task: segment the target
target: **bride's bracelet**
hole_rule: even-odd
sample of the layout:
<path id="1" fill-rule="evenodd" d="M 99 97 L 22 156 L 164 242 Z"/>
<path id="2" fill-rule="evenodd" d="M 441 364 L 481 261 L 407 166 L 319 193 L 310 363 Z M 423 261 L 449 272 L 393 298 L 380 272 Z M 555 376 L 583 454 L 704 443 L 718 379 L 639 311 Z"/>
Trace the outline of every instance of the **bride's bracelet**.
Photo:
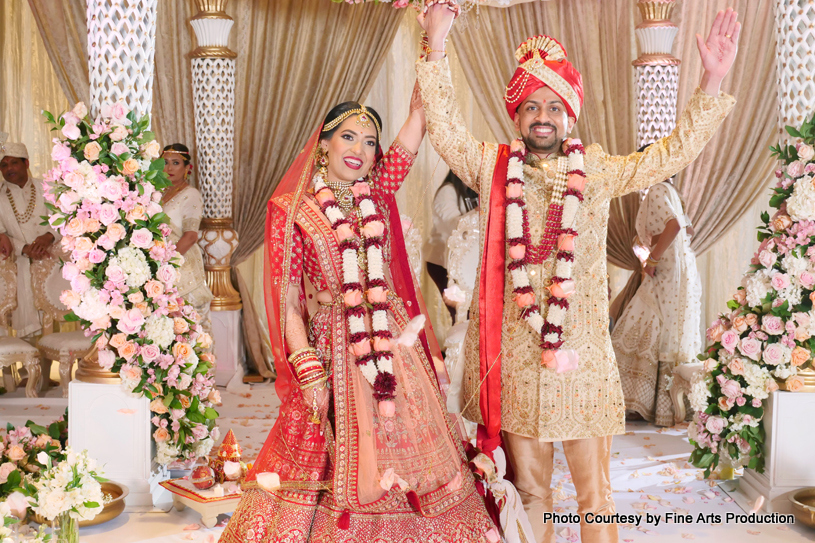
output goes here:
<path id="1" fill-rule="evenodd" d="M 646 264 L 651 266 L 653 267 L 657 267 L 659 263 L 659 259 L 653 259 L 653 258 L 649 256 L 646 260 Z"/>
<path id="2" fill-rule="evenodd" d="M 292 365 L 295 371 L 296 379 L 301 388 L 310 388 L 317 385 L 321 382 L 325 382 L 326 376 L 323 366 L 317 355 L 316 350 L 312 347 L 307 347 L 296 351 L 289 356 L 288 360 Z"/>

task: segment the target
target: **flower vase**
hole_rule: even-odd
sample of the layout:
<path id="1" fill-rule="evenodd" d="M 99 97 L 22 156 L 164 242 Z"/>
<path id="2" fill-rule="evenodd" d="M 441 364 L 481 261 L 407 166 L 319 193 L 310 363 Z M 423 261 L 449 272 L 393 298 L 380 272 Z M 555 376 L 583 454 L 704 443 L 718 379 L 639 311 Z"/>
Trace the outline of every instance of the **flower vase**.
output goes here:
<path id="1" fill-rule="evenodd" d="M 58 515 L 52 522 L 52 543 L 79 543 L 78 525 L 78 521 L 70 516 L 70 513 L 66 511 Z"/>

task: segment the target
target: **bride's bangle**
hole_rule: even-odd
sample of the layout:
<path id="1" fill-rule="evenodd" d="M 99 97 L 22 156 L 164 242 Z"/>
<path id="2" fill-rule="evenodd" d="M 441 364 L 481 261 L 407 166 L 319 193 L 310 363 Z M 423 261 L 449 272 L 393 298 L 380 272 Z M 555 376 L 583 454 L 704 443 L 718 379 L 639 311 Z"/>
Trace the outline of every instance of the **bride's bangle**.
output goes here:
<path id="1" fill-rule="evenodd" d="M 326 376 L 323 366 L 317 355 L 316 350 L 312 347 L 308 347 L 296 351 L 289 356 L 288 360 L 292 365 L 295 371 L 295 377 L 301 388 L 315 386 L 321 379 L 324 383 Z"/>
<path id="2" fill-rule="evenodd" d="M 646 264 L 651 266 L 653 267 L 657 267 L 659 263 L 659 259 L 654 259 L 649 256 L 646 260 Z"/>

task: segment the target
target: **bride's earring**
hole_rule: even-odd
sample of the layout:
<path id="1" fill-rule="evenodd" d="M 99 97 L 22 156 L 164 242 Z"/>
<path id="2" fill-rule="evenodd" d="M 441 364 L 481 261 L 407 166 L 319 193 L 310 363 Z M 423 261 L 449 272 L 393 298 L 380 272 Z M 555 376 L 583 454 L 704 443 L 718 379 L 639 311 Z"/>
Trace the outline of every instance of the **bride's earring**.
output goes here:
<path id="1" fill-rule="evenodd" d="M 318 154 L 317 162 L 319 167 L 318 172 L 324 179 L 327 177 L 327 172 L 328 158 L 326 153 L 321 147 Z"/>

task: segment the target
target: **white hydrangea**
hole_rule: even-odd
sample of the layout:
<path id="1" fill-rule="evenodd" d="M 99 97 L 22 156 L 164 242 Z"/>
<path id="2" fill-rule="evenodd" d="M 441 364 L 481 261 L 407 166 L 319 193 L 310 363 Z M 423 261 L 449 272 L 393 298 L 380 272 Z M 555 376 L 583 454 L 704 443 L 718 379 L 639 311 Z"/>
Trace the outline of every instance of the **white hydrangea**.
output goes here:
<path id="1" fill-rule="evenodd" d="M 754 274 L 746 277 L 743 282 L 744 288 L 745 286 L 747 303 L 751 306 L 761 305 L 763 298 L 767 295 L 771 288 L 770 281 L 763 269 Z"/>
<path id="2" fill-rule="evenodd" d="M 121 249 L 115 257 L 111 258 L 110 264 L 120 266 L 125 273 L 127 286 L 134 288 L 139 288 L 151 278 L 152 274 L 144 252 L 140 249 L 128 246 Z"/>
<path id="3" fill-rule="evenodd" d="M 744 394 L 760 400 L 766 399 L 769 395 L 767 384 L 768 380 L 772 378 L 768 370 L 746 359 L 744 361 L 744 377 L 748 384 L 744 389 Z"/>
<path id="4" fill-rule="evenodd" d="M 795 256 L 790 253 L 782 259 L 782 265 L 788 274 L 795 276 L 797 276 L 808 269 L 809 265 L 809 260 L 805 258 Z"/>
<path id="5" fill-rule="evenodd" d="M 91 322 L 103 317 L 108 314 L 108 306 L 99 298 L 100 291 L 92 287 L 82 293 L 80 304 L 74 309 L 74 313 L 80 318 Z"/>
<path id="6" fill-rule="evenodd" d="M 167 442 L 156 442 L 156 462 L 162 465 L 168 465 L 177 459 L 180 453 L 179 448 L 170 444 Z"/>
<path id="7" fill-rule="evenodd" d="M 729 417 L 730 427 L 731 430 L 737 432 L 741 430 L 746 426 L 751 427 L 757 427 L 760 423 L 761 419 L 759 418 L 750 417 L 750 421 L 745 424 L 745 413 L 740 412 Z"/>
<path id="8" fill-rule="evenodd" d="M 694 411 L 703 412 L 708 408 L 708 400 L 711 396 L 708 386 L 707 380 L 703 377 L 699 378 L 697 377 L 692 384 L 690 393 L 688 398 Z"/>
<path id="9" fill-rule="evenodd" d="M 199 458 L 206 457 L 210 452 L 214 445 L 214 441 L 210 436 L 204 439 L 196 442 L 193 446 L 190 456 Z"/>
<path id="10" fill-rule="evenodd" d="M 88 457 L 87 450 L 77 454 L 68 448 L 66 452 L 67 459 L 54 466 L 46 469 L 38 479 L 30 481 L 36 489 L 36 504 L 32 505 L 33 510 L 47 519 L 52 520 L 62 513 L 67 512 L 76 520 L 92 520 L 103 509 L 105 498 L 99 482 L 93 475 L 102 476 L 96 466 L 96 462 Z M 97 507 L 85 507 L 89 503 L 97 503 Z"/>
<path id="11" fill-rule="evenodd" d="M 796 180 L 792 194 L 786 201 L 786 208 L 789 215 L 794 221 L 811 220 L 815 220 L 815 189 L 812 185 L 812 176 L 808 175 Z"/>
<path id="12" fill-rule="evenodd" d="M 144 330 L 146 335 L 146 338 L 163 350 L 171 345 L 175 338 L 175 334 L 173 328 L 173 321 L 171 318 L 154 313 L 147 319 Z"/>
<path id="13" fill-rule="evenodd" d="M 777 378 L 785 380 L 790 377 L 797 374 L 797 369 L 793 367 L 786 365 L 780 365 L 770 372 Z"/>
<path id="14" fill-rule="evenodd" d="M 800 304 L 803 298 L 803 289 L 799 284 L 793 283 L 790 286 L 778 292 L 779 297 L 783 300 L 787 300 L 789 307 L 791 307 Z"/>

